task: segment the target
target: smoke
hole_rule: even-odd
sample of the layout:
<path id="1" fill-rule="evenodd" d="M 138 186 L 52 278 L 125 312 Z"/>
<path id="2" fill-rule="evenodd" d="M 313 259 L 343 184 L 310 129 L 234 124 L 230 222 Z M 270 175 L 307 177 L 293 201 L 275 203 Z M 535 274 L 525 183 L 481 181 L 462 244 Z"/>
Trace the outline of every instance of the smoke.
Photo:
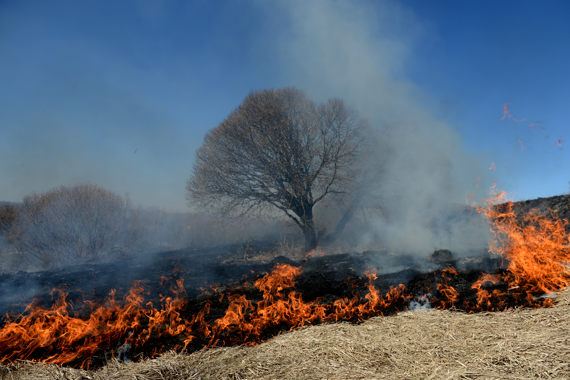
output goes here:
<path id="1" fill-rule="evenodd" d="M 432 116 L 433 100 L 409 79 L 415 64 L 414 49 L 431 35 L 428 27 L 400 2 L 390 1 L 283 1 L 278 3 L 259 3 L 249 7 L 255 16 L 260 7 L 265 18 L 264 27 L 252 49 L 256 71 L 272 74 L 272 81 L 263 80 L 263 87 L 293 85 L 302 89 L 317 101 L 336 96 L 342 98 L 374 127 L 367 141 L 374 145 L 362 166 L 366 181 L 357 185 L 354 195 L 358 209 L 345 232 L 344 240 L 362 246 L 381 246 L 394 250 L 424 252 L 439 248 L 456 249 L 486 244 L 486 226 L 461 207 L 469 193 L 476 193 L 475 180 L 489 171 L 463 151 L 459 137 L 452 127 Z M 36 38 L 54 25 L 40 23 L 60 12 L 54 8 L 14 7 L 8 17 L 3 17 L 9 32 L 0 41 L 10 57 L 4 78 L 14 89 L 6 99 L 6 107 L 19 111 L 17 117 L 7 111 L 3 120 L 5 141 L 0 157 L 0 169 L 7 182 L 4 198 L 15 200 L 18 194 L 32 190 L 42 191 L 58 184 L 94 182 L 121 194 L 131 191 L 136 202 L 143 198 L 176 209 L 182 201 L 193 149 L 199 144 L 185 120 L 175 110 L 179 108 L 190 115 L 195 109 L 185 108 L 206 94 L 192 91 L 198 66 L 183 67 L 184 57 L 165 55 L 158 72 L 139 65 L 142 55 L 134 54 L 132 39 L 116 33 L 132 23 L 131 12 L 117 14 L 116 21 L 103 29 L 102 37 L 85 40 L 84 36 L 100 35 L 95 24 L 77 34 L 65 35 L 66 27 L 46 40 Z M 219 242 L 219 236 L 256 236 L 238 229 L 215 228 L 213 223 L 189 222 L 177 217 L 141 212 L 129 214 L 133 225 L 139 225 L 141 243 L 134 248 L 133 239 L 117 245 L 128 245 L 130 251 L 150 250 L 154 243 L 172 250 L 183 245 L 188 237 L 186 227 L 190 224 L 190 246 Z M 150 23 L 176 23 L 181 21 L 163 19 L 165 9 L 144 5 L 139 10 Z M 337 221 L 342 215 L 333 207 L 316 211 L 321 220 Z M 241 74 L 222 74 L 224 88 L 234 88 L 233 80 Z M 81 25 L 91 19 L 91 12 L 74 9 Z M 33 79 L 33 91 L 16 83 L 27 76 Z M 221 102 L 214 83 L 207 83 L 214 93 L 212 103 Z M 152 37 L 156 31 L 151 28 L 137 38 Z M 175 27 L 167 37 L 179 36 L 179 29 Z M 101 8 L 99 14 L 108 15 L 107 8 Z M 162 56 L 149 49 L 149 56 Z M 260 30 L 255 23 L 252 34 Z M 482 178 L 479 189 L 486 188 Z"/>
<path id="2" fill-rule="evenodd" d="M 274 237 L 277 231 L 285 229 L 280 221 L 274 221 L 239 218 L 223 220 L 213 215 L 194 213 L 173 213 L 153 208 L 133 207 L 128 200 L 102 188 L 92 185 L 78 185 L 73 187 L 60 187 L 44 193 L 26 196 L 21 204 L 14 204 L 15 219 L 7 224 L 0 232 L 0 273 L 21 270 L 34 271 L 89 264 L 135 260 L 139 266 L 143 261 L 150 265 L 155 259 L 153 255 L 161 252 L 188 249 L 203 249 L 209 247 L 240 243 L 248 240 Z"/>
<path id="3" fill-rule="evenodd" d="M 284 1 L 276 8 L 267 8 L 268 24 L 279 26 L 268 31 L 269 44 L 277 47 L 275 53 L 280 57 L 287 82 L 301 88 L 317 99 L 341 97 L 374 127 L 367 141 L 373 144 L 363 165 L 366 181 L 358 185 L 359 212 L 352 224 L 352 231 L 358 234 L 358 242 L 365 246 L 379 245 L 387 249 L 410 253 L 429 253 L 438 248 L 448 248 L 456 252 L 485 247 L 487 243 L 487 227 L 480 217 L 463 207 L 469 195 L 482 196 L 476 192 L 486 188 L 485 167 L 464 151 L 459 135 L 452 127 L 434 116 L 428 95 L 407 78 L 415 63 L 413 55 L 414 47 L 429 35 L 429 28 L 401 4 L 391 1 L 375 2 L 323 1 Z M 343 239 L 351 239 L 350 225 Z M 330 207 L 320 213 L 335 213 Z"/>

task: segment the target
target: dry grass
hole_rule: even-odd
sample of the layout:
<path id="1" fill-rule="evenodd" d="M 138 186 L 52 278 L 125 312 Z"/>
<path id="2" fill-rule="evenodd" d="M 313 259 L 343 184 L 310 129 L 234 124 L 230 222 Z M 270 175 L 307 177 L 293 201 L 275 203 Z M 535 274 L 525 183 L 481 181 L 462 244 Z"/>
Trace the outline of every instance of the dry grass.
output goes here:
<path id="1" fill-rule="evenodd" d="M 22 362 L 9 367 L 0 367 L 0 376 L 5 379 L 251 379 L 485 379 L 570 378 L 570 289 L 558 294 L 555 308 L 474 314 L 436 310 L 401 313 L 395 316 L 373 318 L 360 325 L 344 323 L 315 326 L 281 335 L 259 346 L 211 349 L 189 354 L 168 353 L 157 359 L 134 363 L 111 362 L 105 367 L 93 372 Z"/>

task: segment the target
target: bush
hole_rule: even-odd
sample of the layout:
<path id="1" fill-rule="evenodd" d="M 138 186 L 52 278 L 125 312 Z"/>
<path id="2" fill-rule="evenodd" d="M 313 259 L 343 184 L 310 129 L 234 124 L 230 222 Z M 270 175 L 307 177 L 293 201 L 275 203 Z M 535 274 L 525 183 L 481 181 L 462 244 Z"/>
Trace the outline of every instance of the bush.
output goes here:
<path id="1" fill-rule="evenodd" d="M 7 237 L 17 250 L 28 258 L 39 261 L 43 267 L 51 267 L 80 262 L 89 262 L 123 250 L 129 236 L 129 209 L 125 200 L 113 193 L 93 185 L 81 185 L 73 187 L 63 187 L 40 194 L 25 197 Z"/>
<path id="2" fill-rule="evenodd" d="M 16 207 L 11 205 L 5 205 L 0 208 L 0 234 L 6 233 L 12 226 L 16 218 Z"/>

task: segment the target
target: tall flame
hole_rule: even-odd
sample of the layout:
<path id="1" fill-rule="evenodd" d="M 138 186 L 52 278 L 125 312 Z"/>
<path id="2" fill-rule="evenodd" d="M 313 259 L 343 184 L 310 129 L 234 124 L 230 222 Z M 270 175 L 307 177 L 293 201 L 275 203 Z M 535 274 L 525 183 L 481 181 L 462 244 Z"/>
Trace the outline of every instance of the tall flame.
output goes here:
<path id="1" fill-rule="evenodd" d="M 490 302 L 501 298 L 504 294 L 496 290 L 490 293 L 482 287 L 486 283 L 495 284 L 502 282 L 508 284 L 509 295 L 515 298 L 523 298 L 526 304 L 530 306 L 551 306 L 553 301 L 549 298 L 537 298 L 537 294 L 554 292 L 568 287 L 570 279 L 570 240 L 567 232 L 568 220 L 560 219 L 551 211 L 549 217 L 541 214 L 536 210 L 521 214 L 516 213 L 512 202 L 506 200 L 506 193 L 494 190 L 494 196 L 483 205 L 477 209 L 489 218 L 494 239 L 490 243 L 490 251 L 504 258 L 508 263 L 508 268 L 504 274 L 494 275 L 485 274 L 473 284 L 472 288 L 477 290 L 479 307 L 487 305 L 486 309 L 500 310 L 502 302 Z"/>

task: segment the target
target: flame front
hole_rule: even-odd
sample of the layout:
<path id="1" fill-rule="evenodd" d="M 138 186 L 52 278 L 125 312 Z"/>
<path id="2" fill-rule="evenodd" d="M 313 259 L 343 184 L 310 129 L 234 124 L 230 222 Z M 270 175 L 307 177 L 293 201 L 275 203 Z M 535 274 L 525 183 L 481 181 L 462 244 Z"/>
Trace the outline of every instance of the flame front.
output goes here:
<path id="1" fill-rule="evenodd" d="M 272 272 L 258 279 L 254 284 L 259 294 L 255 301 L 243 294 L 219 293 L 219 302 L 225 301 L 228 305 L 223 315 L 211 316 L 211 301 L 206 302 L 198 313 L 188 313 L 182 279 L 177 281 L 171 289 L 173 297 L 162 297 L 159 308 L 143 300 L 144 289 L 138 282 L 121 302 L 116 299 L 116 292 L 112 291 L 102 305 L 93 305 L 87 318 L 81 318 L 68 301 L 65 293 L 61 291 L 52 308 L 44 308 L 32 303 L 21 317 L 9 318 L 0 330 L 0 357 L 2 362 L 18 359 L 36 360 L 51 363 L 72 365 L 85 368 L 97 361 L 101 362 L 103 355 L 128 345 L 135 352 L 143 352 L 152 357 L 168 349 L 185 350 L 195 344 L 199 347 L 259 343 L 278 331 L 318 323 L 344 321 L 360 322 L 374 315 L 381 315 L 406 309 L 411 296 L 403 284 L 393 287 L 383 296 L 373 284 L 377 278 L 375 272 L 367 272 L 367 291 L 363 298 L 356 295 L 327 302 L 321 299 L 307 301 L 294 288 L 296 279 L 302 272 L 302 268 L 289 265 L 277 265 Z M 545 216 L 535 212 L 517 216 L 513 203 L 496 204 L 504 200 L 504 193 L 498 193 L 495 197 L 477 210 L 487 216 L 494 236 L 490 250 L 508 262 L 507 270 L 494 274 L 484 274 L 470 286 L 463 286 L 459 292 L 453 285 L 458 283 L 460 275 L 455 268 L 449 267 L 439 272 L 439 279 L 435 285 L 436 295 L 430 298 L 430 303 L 439 308 L 458 308 L 469 312 L 482 311 L 498 311 L 515 306 L 543 307 L 553 305 L 552 298 L 540 296 L 568 287 L 570 277 L 570 244 L 567 232 L 568 222 L 551 215 Z M 431 293 L 429 288 L 423 290 L 421 294 Z"/>
<path id="2" fill-rule="evenodd" d="M 101 347 L 111 347 L 118 342 L 127 343 L 136 348 L 152 337 L 181 335 L 185 330 L 185 325 L 176 309 L 179 308 L 182 298 L 165 300 L 164 308 L 158 310 L 149 305 L 143 306 L 143 289 L 139 284 L 135 284 L 121 305 L 115 298 L 115 290 L 111 291 L 106 303 L 97 307 L 90 313 L 89 318 L 84 319 L 71 315 L 72 307 L 67 301 L 67 294 L 62 291 L 52 307 L 48 309 L 30 304 L 26 310 L 27 314 L 16 320 L 9 320 L 0 331 L 0 356 L 3 361 L 18 359 L 35 359 L 41 357 L 44 362 L 58 364 L 76 363 L 81 367 L 88 367 L 93 356 L 101 351 Z"/>
<path id="3" fill-rule="evenodd" d="M 492 226 L 491 231 L 494 237 L 490 245 L 490 251 L 506 260 L 509 264 L 505 274 L 491 275 L 485 274 L 473 284 L 472 288 L 477 290 L 478 306 L 488 310 L 501 310 L 504 302 L 499 299 L 505 296 L 509 296 L 517 299 L 519 304 L 536 307 L 543 306 L 551 306 L 553 301 L 549 298 L 536 298 L 540 294 L 556 292 L 568 287 L 570 279 L 570 240 L 567 232 L 568 220 L 557 218 L 553 211 L 549 211 L 550 217 L 540 214 L 536 209 L 521 215 L 516 214 L 513 202 L 504 202 L 506 196 L 504 192 L 496 192 L 495 196 L 487 202 L 486 207 L 478 207 L 479 211 L 487 216 Z M 485 283 L 496 284 L 502 281 L 508 285 L 508 294 L 495 290 L 491 293 L 482 287 Z"/>
<path id="4" fill-rule="evenodd" d="M 358 298 L 340 300 L 331 305 L 316 301 L 305 302 L 301 295 L 293 290 L 295 279 L 301 272 L 301 268 L 288 265 L 277 265 L 274 270 L 256 281 L 255 286 L 262 294 L 262 299 L 256 302 L 247 299 L 245 295 L 228 295 L 229 305 L 223 317 L 208 322 L 205 317 L 211 312 L 209 303 L 197 314 L 191 318 L 186 319 L 181 315 L 185 305 L 183 294 L 183 283 L 179 281 L 175 290 L 175 297 L 162 297 L 162 307 L 156 308 L 150 303 L 143 305 L 143 288 L 138 284 L 132 288 L 121 304 L 115 298 L 115 291 L 111 292 L 105 304 L 97 307 L 86 320 L 71 315 L 72 307 L 66 300 L 67 294 L 62 292 L 53 306 L 48 309 L 33 305 L 28 306 L 26 315 L 14 320 L 9 320 L 0 331 L 0 356 L 4 362 L 16 359 L 40 360 L 44 362 L 58 364 L 71 364 L 87 369 L 93 358 L 104 351 L 113 349 L 118 343 L 127 344 L 135 351 L 162 338 L 176 338 L 179 343 L 174 349 L 185 349 L 194 339 L 200 339 L 210 346 L 233 344 L 254 344 L 262 341 L 269 331 L 285 327 L 291 329 L 312 323 L 345 320 L 363 320 L 375 314 L 380 314 L 390 308 L 395 310 L 404 308 L 409 298 L 403 285 L 393 289 L 383 298 L 371 282 L 376 276 L 369 273 L 368 293 L 363 301 Z M 160 350 L 153 349 L 150 356 L 158 354 Z"/>

